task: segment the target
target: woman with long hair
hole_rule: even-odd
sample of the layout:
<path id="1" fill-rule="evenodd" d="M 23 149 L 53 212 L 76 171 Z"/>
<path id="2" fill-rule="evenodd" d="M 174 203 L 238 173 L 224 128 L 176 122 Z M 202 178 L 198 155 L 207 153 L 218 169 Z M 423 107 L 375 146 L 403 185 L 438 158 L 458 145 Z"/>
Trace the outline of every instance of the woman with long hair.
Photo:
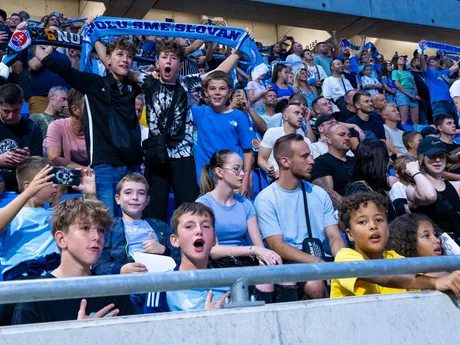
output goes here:
<path id="1" fill-rule="evenodd" d="M 406 124 L 408 120 L 409 109 L 413 125 L 414 124 L 418 124 L 419 119 L 418 98 L 417 90 L 414 77 L 413 76 L 406 66 L 407 60 L 405 56 L 400 56 L 396 61 L 391 76 L 397 89 L 396 96 L 396 103 L 401 114 L 401 120 L 402 124 Z"/>
<path id="2" fill-rule="evenodd" d="M 418 161 L 407 163 L 405 173 L 411 184 L 407 187 L 406 192 L 409 205 L 412 211 L 422 213 L 431 218 L 436 225 L 440 228 L 442 232 L 448 232 L 457 242 L 460 235 L 460 181 L 447 181 L 442 178 L 442 173 L 445 171 L 447 158 L 447 150 L 445 145 L 439 138 L 427 137 L 420 142 L 417 150 L 418 156 Z"/>
<path id="3" fill-rule="evenodd" d="M 288 101 L 290 96 L 294 94 L 294 90 L 288 83 L 288 78 L 287 68 L 285 65 L 277 64 L 274 68 L 272 74 L 272 82 L 270 85 L 273 90 L 277 93 L 277 101 L 279 102 L 284 100 Z"/>
<path id="4" fill-rule="evenodd" d="M 384 142 L 378 139 L 363 140 L 358 146 L 355 157 L 354 170 L 354 182 L 348 185 L 346 195 L 362 192 L 375 192 L 385 197 L 388 201 L 387 205 L 388 215 L 388 221 L 391 222 L 396 216 L 396 212 L 394 207 L 389 198 L 389 192 L 391 188 L 388 176 L 387 177 L 389 162 L 388 150 Z"/>
<path id="5" fill-rule="evenodd" d="M 216 152 L 202 169 L 200 186 L 201 196 L 196 201 L 204 204 L 212 209 L 215 215 L 215 223 L 216 243 L 211 252 L 212 266 L 216 268 L 282 264 L 282 259 L 277 253 L 265 248 L 262 239 L 258 226 L 255 208 L 250 200 L 233 191 L 240 188 L 246 172 L 243 167 L 243 161 L 237 153 L 229 150 L 221 150 Z M 269 284 L 255 286 L 255 293 L 258 299 L 268 302 L 273 301 L 273 285 Z M 276 295 L 276 301 L 296 300 L 297 296 L 287 289 L 278 289 Z"/>
<path id="6" fill-rule="evenodd" d="M 387 98 L 388 103 L 395 103 L 395 99 L 397 91 L 397 89 L 395 84 L 391 76 L 393 69 L 393 65 L 389 62 L 385 62 L 382 64 L 381 75 L 381 82 L 384 88 L 385 94 L 386 100 Z"/>
<path id="7" fill-rule="evenodd" d="M 317 97 L 317 93 L 316 88 L 308 84 L 308 72 L 306 68 L 301 68 L 295 73 L 293 88 L 295 93 L 300 93 L 306 98 L 307 102 L 307 107 L 311 107 L 313 102 Z"/>

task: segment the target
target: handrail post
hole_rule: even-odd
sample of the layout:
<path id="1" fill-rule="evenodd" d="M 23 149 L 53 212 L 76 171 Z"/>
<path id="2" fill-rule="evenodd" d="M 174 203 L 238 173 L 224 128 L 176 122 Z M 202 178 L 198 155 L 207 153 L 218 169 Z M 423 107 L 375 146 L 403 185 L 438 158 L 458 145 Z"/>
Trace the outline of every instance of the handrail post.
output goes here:
<path id="1" fill-rule="evenodd" d="M 251 299 L 249 299 L 249 286 L 247 278 L 239 278 L 231 287 L 231 291 L 230 298 L 223 304 L 219 305 L 220 308 L 234 308 L 245 307 L 262 306 L 266 303 L 263 301 L 259 301 L 255 300 L 255 296 L 251 296 Z"/>

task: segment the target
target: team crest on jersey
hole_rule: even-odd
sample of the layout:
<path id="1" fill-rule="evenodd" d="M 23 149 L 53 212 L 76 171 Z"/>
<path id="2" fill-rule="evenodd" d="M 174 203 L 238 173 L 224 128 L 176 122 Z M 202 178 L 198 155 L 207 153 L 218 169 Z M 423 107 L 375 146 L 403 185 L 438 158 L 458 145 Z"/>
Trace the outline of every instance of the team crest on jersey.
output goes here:
<path id="1" fill-rule="evenodd" d="M 12 36 L 8 45 L 12 50 L 16 52 L 20 52 L 27 48 L 31 45 L 32 41 L 32 40 L 28 31 L 15 31 Z"/>

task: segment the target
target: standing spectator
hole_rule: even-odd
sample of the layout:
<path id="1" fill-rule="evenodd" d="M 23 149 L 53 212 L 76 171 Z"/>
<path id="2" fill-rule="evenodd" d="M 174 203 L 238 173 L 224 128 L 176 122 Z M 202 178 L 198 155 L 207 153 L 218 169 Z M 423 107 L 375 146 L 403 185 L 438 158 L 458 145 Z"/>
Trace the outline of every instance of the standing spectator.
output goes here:
<path id="1" fill-rule="evenodd" d="M 365 139 L 377 138 L 385 142 L 385 132 L 383 126 L 375 117 L 371 115 L 372 109 L 371 97 L 369 93 L 365 92 L 357 92 L 353 98 L 353 102 L 358 111 L 357 115 L 349 119 L 346 123 L 351 123 L 356 125 L 361 128 L 364 133 Z M 352 150 L 355 150 L 358 145 L 358 138 L 353 137 L 351 140 L 351 144 Z"/>
<path id="2" fill-rule="evenodd" d="M 286 66 L 278 64 L 273 69 L 271 88 L 277 93 L 277 101 L 279 102 L 285 100 L 289 100 L 289 98 L 294 92 L 293 88 L 288 84 L 288 75 Z"/>
<path id="3" fill-rule="evenodd" d="M 48 104 L 44 112 L 40 113 L 35 113 L 30 115 L 30 119 L 36 123 L 40 128 L 44 141 L 46 138 L 48 127 L 53 121 L 60 119 L 64 119 L 68 117 L 63 111 L 68 108 L 68 90 L 60 86 L 56 86 L 51 88 L 48 94 Z"/>
<path id="4" fill-rule="evenodd" d="M 458 126 L 458 115 L 449 93 L 450 83 L 448 77 L 459 71 L 459 66 L 458 61 L 453 64 L 453 66 L 448 69 L 440 69 L 439 60 L 433 57 L 431 57 L 426 60 L 424 54 L 419 55 L 421 69 L 424 73 L 426 84 L 430 93 L 430 98 L 433 115 L 433 121 L 436 116 L 448 113 L 450 113 L 454 118 L 456 126 Z M 421 41 L 422 44 L 425 41 Z"/>
<path id="5" fill-rule="evenodd" d="M 364 90 L 368 92 L 373 96 L 379 94 L 383 89 L 383 85 L 379 82 L 377 78 L 375 78 L 371 77 L 372 69 L 371 65 L 366 65 L 361 72 L 361 83 L 363 87 Z"/>
<path id="6" fill-rule="evenodd" d="M 21 23 L 22 19 L 20 15 L 17 13 L 13 13 L 8 20 L 8 24 L 10 31 L 10 36 L 16 30 L 17 26 Z"/>
<path id="7" fill-rule="evenodd" d="M 41 132 L 39 128 L 32 120 L 24 118 L 20 113 L 24 99 L 23 93 L 19 86 L 12 84 L 7 84 L 0 87 L 0 171 L 6 186 L 6 191 L 18 191 L 18 187 L 16 177 L 15 170 L 17 166 L 22 164 L 31 156 L 42 156 L 42 143 L 43 141 Z"/>
<path id="8" fill-rule="evenodd" d="M 123 176 L 138 169 L 142 161 L 141 137 L 138 120 L 135 111 L 135 97 L 141 92 L 137 84 L 126 80 L 132 65 L 136 47 L 128 40 L 120 37 L 110 42 L 107 52 L 107 60 L 110 67 L 110 73 L 105 77 L 90 73 L 85 73 L 71 68 L 70 63 L 63 63 L 45 50 L 38 46 L 32 46 L 31 50 L 36 54 L 37 61 L 44 66 L 62 77 L 78 91 L 85 94 L 85 139 L 90 165 L 94 168 L 96 175 L 96 186 L 98 199 L 104 202 L 115 217 L 121 213 L 119 206 L 115 204 L 116 185 Z M 120 140 L 120 131 L 125 132 L 124 141 Z"/>
<path id="9" fill-rule="evenodd" d="M 382 64 L 381 75 L 381 84 L 383 85 L 386 99 L 388 103 L 395 103 L 397 90 L 395 83 L 393 81 L 392 77 L 391 77 L 393 69 L 393 65 L 389 62 L 386 62 Z"/>
<path id="10" fill-rule="evenodd" d="M 396 103 L 401 114 L 401 120 L 402 124 L 407 124 L 409 111 L 410 109 L 411 119 L 413 124 L 418 124 L 419 117 L 418 104 L 418 97 L 417 90 L 414 78 L 410 71 L 407 70 L 406 63 L 406 56 L 399 56 L 394 66 L 394 70 L 392 72 L 392 78 L 397 88 L 396 99 Z"/>
<path id="11" fill-rule="evenodd" d="M 354 158 L 347 155 L 350 148 L 350 132 L 348 128 L 342 124 L 335 123 L 329 126 L 326 137 L 328 148 L 328 152 L 315 159 L 311 176 L 312 183 L 319 186 L 325 190 L 329 194 L 335 209 L 339 206 L 343 196 L 345 195 L 346 187 L 352 180 L 353 174 Z"/>
<path id="12" fill-rule="evenodd" d="M 427 137 L 420 142 L 417 150 L 420 162 L 414 162 L 408 163 L 405 170 L 412 184 L 408 186 L 406 190 L 407 198 L 410 203 L 412 212 L 423 213 L 433 220 L 433 221 L 442 231 L 450 234 L 452 238 L 458 238 L 460 234 L 460 182 L 456 181 L 452 182 L 446 181 L 441 177 L 446 167 L 447 150 L 444 143 L 439 138 Z"/>
<path id="13" fill-rule="evenodd" d="M 388 104 L 383 108 L 382 112 L 382 116 L 385 122 L 384 127 L 386 138 L 386 144 L 390 152 L 399 156 L 407 153 L 407 150 L 404 145 L 403 141 L 403 137 L 404 131 L 398 128 L 397 125 L 401 118 L 398 110 L 395 104 Z"/>
<path id="14" fill-rule="evenodd" d="M 426 124 L 427 120 L 431 125 L 433 122 L 432 115 L 432 111 L 430 101 L 430 93 L 427 85 L 425 82 L 425 78 L 424 73 L 421 68 L 420 61 L 420 57 L 414 57 L 411 61 L 411 74 L 413 75 L 415 82 L 419 98 L 418 100 L 419 106 L 419 120 L 420 124 Z"/>
<path id="15" fill-rule="evenodd" d="M 5 22 L 7 18 L 7 13 L 2 9 L 0 9 L 0 25 L 4 25 Z"/>
<path id="16" fill-rule="evenodd" d="M 294 42 L 292 46 L 292 54 L 288 55 L 286 59 L 286 62 L 297 63 L 302 64 L 302 58 L 301 56 L 303 51 L 303 47 L 301 43 L 297 42 Z"/>
<path id="17" fill-rule="evenodd" d="M 385 144 L 376 139 L 372 139 L 368 140 L 365 140 L 359 144 L 355 157 L 354 174 L 353 178 L 354 182 L 347 186 L 346 196 L 362 192 L 374 192 L 383 196 L 387 199 L 388 221 L 390 222 L 397 216 L 396 211 L 393 205 L 390 201 L 389 192 L 391 188 L 389 179 L 387 176 L 389 161 L 388 150 Z"/>
<path id="18" fill-rule="evenodd" d="M 312 103 L 317 97 L 317 92 L 315 88 L 308 84 L 308 72 L 304 67 L 296 71 L 293 87 L 295 93 L 301 92 L 307 101 L 307 107 L 311 107 Z"/>
<path id="19" fill-rule="evenodd" d="M 352 90 L 353 88 L 348 80 L 342 76 L 343 70 L 343 63 L 339 60 L 334 60 L 330 65 L 331 76 L 325 79 L 322 88 L 323 96 L 333 101 L 340 107 L 338 103 L 340 102 L 339 98 L 344 98 L 345 94 L 348 90 Z"/>
<path id="20" fill-rule="evenodd" d="M 332 58 L 329 56 L 330 52 L 330 47 L 324 42 L 320 42 L 316 44 L 315 51 L 316 53 L 313 60 L 314 64 L 319 65 L 321 65 L 324 70 L 326 74 L 329 78 L 332 74 L 331 68 Z"/>
<path id="21" fill-rule="evenodd" d="M 458 113 L 459 111 L 460 113 L 460 80 L 456 80 L 452 85 L 449 90 L 451 98 L 452 98 L 456 107 Z"/>
<path id="22" fill-rule="evenodd" d="M 310 49 L 305 49 L 302 54 L 302 62 L 303 60 L 305 66 L 308 70 L 314 77 L 317 81 L 313 86 L 320 90 L 322 86 L 323 81 L 327 78 L 327 74 L 326 73 L 321 65 L 318 65 L 313 62 L 314 58 L 312 53 Z"/>
<path id="23" fill-rule="evenodd" d="M 47 158 L 53 165 L 74 168 L 83 168 L 89 165 L 88 156 L 85 143 L 84 124 L 84 95 L 73 88 L 68 95 L 68 106 L 70 114 L 69 118 L 54 121 L 49 125 L 46 138 L 46 146 Z"/>
<path id="24" fill-rule="evenodd" d="M 316 263 L 322 260 L 301 250 L 304 241 L 308 236 L 308 228 L 311 232 L 313 237 L 324 243 L 328 240 L 333 257 L 345 245 L 339 232 L 333 206 L 329 195 L 321 188 L 305 181 L 310 179 L 313 162 L 308 145 L 301 135 L 289 134 L 278 139 L 274 147 L 274 156 L 280 168 L 280 175 L 278 180 L 259 193 L 255 201 L 255 206 L 257 214 L 259 228 L 263 237 L 270 249 L 278 253 L 285 263 Z M 322 298 L 326 297 L 325 285 L 323 281 L 310 281 L 302 285 L 302 294 L 310 298 Z M 309 213 L 308 222 L 306 213 Z"/>
<path id="25" fill-rule="evenodd" d="M 349 58 L 343 58 L 342 62 L 343 64 L 343 73 L 342 73 L 345 77 L 350 83 L 354 89 L 359 89 L 360 85 L 359 80 L 357 74 L 353 71 L 350 70 L 351 67 Z"/>
<path id="26" fill-rule="evenodd" d="M 258 164 L 261 169 L 266 172 L 269 177 L 276 179 L 279 177 L 279 168 L 273 152 L 274 145 L 279 138 L 289 134 L 303 133 L 301 127 L 303 119 L 303 111 L 301 107 L 297 105 L 291 104 L 283 109 L 283 122 L 282 126 L 268 129 L 264 136 L 260 145 L 258 157 Z M 311 148 L 311 140 L 304 136 L 304 138 L 307 143 Z"/>

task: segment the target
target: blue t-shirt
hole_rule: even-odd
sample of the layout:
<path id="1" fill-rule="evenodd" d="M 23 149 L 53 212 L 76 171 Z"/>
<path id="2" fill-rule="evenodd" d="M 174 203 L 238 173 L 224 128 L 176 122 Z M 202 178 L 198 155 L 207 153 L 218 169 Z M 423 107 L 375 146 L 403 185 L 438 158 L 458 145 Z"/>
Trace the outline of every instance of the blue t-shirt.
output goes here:
<path id="1" fill-rule="evenodd" d="M 430 95 L 431 103 L 442 101 L 452 101 L 449 91 L 450 86 L 448 80 L 450 73 L 449 69 L 440 70 L 436 70 L 431 68 L 427 68 L 424 72 L 425 78 L 425 82 L 429 90 Z"/>
<path id="2" fill-rule="evenodd" d="M 358 56 L 359 55 L 354 55 L 354 56 L 350 58 L 350 69 L 349 67 L 350 72 L 354 72 L 357 76 L 359 73 L 359 64 L 360 60 Z"/>
<path id="3" fill-rule="evenodd" d="M 235 203 L 231 206 L 225 206 L 216 201 L 210 193 L 209 193 L 195 200 L 209 207 L 213 210 L 216 219 L 215 226 L 215 231 L 219 244 L 219 245 L 238 246 L 245 246 L 249 244 L 248 234 L 247 221 L 256 215 L 255 209 L 251 201 L 245 197 L 234 192 Z"/>
<path id="4" fill-rule="evenodd" d="M 58 253 L 59 250 L 51 233 L 51 229 L 49 217 L 53 211 L 40 208 L 23 207 L 0 237 L 0 263 L 2 267 L 2 274 L 10 269 L 27 260 L 33 259 L 53 253 Z"/>
<path id="5" fill-rule="evenodd" d="M 29 96 L 47 96 L 50 89 L 54 86 L 61 86 L 65 87 L 70 90 L 71 87 L 58 75 L 52 72 L 46 67 L 42 67 L 40 70 L 31 72 L 31 75 L 29 87 Z M 55 59 L 61 64 L 65 64 L 70 65 L 70 59 L 64 54 L 60 53 L 54 50 L 50 55 Z M 31 52 L 28 56 L 28 61 L 35 57 Z"/>
<path id="6" fill-rule="evenodd" d="M 308 235 L 302 191 L 301 187 L 295 190 L 284 190 L 275 182 L 260 192 L 256 198 L 255 203 L 259 228 L 264 239 L 271 236 L 278 235 L 282 235 L 285 242 L 301 250 L 303 241 Z M 338 223 L 331 200 L 326 191 L 319 187 L 310 183 L 303 181 L 306 190 L 308 207 L 312 233 L 313 237 L 317 238 L 323 242 L 326 242 L 325 228 L 333 225 L 337 225 Z"/>
<path id="7" fill-rule="evenodd" d="M 200 106 L 192 106 L 192 111 L 193 121 L 197 130 L 197 144 L 195 158 L 198 184 L 202 168 L 210 159 L 215 152 L 224 149 L 232 150 L 243 158 L 243 151 L 247 149 L 252 149 L 252 137 L 249 128 L 248 116 L 239 110 L 234 110 L 228 113 L 222 114 L 218 114 L 210 107 L 206 105 Z"/>
<path id="8" fill-rule="evenodd" d="M 330 69 L 330 65 L 332 61 L 332 58 L 320 56 L 318 55 L 314 55 L 313 62 L 315 65 L 319 65 L 323 67 L 324 70 L 328 77 L 332 75 L 332 73 Z"/>
<path id="9" fill-rule="evenodd" d="M 154 239 L 158 242 L 158 237 L 155 232 L 150 225 L 146 220 L 134 220 L 130 222 L 123 220 L 125 227 L 125 235 L 128 246 L 128 253 L 140 252 L 144 252 L 143 242 L 150 239 L 150 232 Z"/>
<path id="10" fill-rule="evenodd" d="M 277 97 L 279 98 L 281 97 L 290 96 L 294 94 L 294 89 L 289 85 L 288 85 L 287 89 L 281 88 L 275 83 L 271 83 L 273 84 L 270 84 L 273 90 L 277 93 Z"/>

